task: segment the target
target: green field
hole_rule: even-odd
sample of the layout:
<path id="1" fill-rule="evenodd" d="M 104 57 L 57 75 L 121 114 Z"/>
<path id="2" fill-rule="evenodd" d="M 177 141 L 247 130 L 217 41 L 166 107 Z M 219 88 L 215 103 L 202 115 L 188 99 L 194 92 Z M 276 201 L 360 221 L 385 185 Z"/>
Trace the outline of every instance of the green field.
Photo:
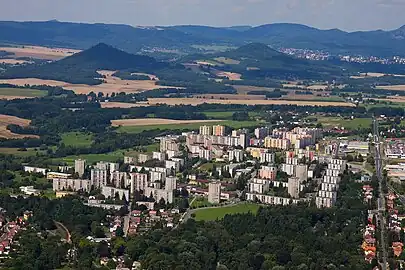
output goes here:
<path id="1" fill-rule="evenodd" d="M 198 221 L 210 221 L 224 218 L 225 215 L 230 214 L 235 214 L 253 212 L 251 213 L 256 214 L 260 206 L 256 204 L 251 204 L 243 203 L 245 204 L 240 204 L 232 206 L 218 208 L 200 209 L 195 212 L 195 219 Z"/>
<path id="2" fill-rule="evenodd" d="M 324 127 L 334 127 L 336 126 L 343 127 L 346 129 L 350 129 L 352 130 L 360 128 L 367 128 L 371 127 L 372 122 L 372 118 L 365 118 L 345 119 L 337 117 L 321 117 L 317 116 L 317 123 L 321 123 Z"/>
<path id="3" fill-rule="evenodd" d="M 89 154 L 69 156 L 61 158 L 56 158 L 51 160 L 54 164 L 59 163 L 65 163 L 69 165 L 74 165 L 74 161 L 77 159 L 85 159 L 88 164 L 92 164 L 97 162 L 99 161 L 114 162 L 118 160 L 119 159 L 123 159 L 124 156 L 135 156 L 139 154 L 140 152 L 136 150 L 132 149 L 120 149 L 122 150 L 117 150 L 113 152 L 102 154 Z M 146 151 L 149 153 L 153 152 L 158 150 L 159 146 L 158 144 L 151 144 L 153 145 L 149 145 L 145 146 Z"/>
<path id="4" fill-rule="evenodd" d="M 204 125 L 204 123 L 191 123 L 189 124 L 180 124 L 172 125 L 174 124 L 156 125 L 134 126 L 122 126 L 117 129 L 118 132 L 127 133 L 139 133 L 143 131 L 150 130 L 160 129 L 161 130 L 198 130 L 201 125 Z M 228 126 L 235 129 L 251 127 L 259 126 L 261 122 L 253 121 L 233 121 L 229 120 L 229 121 L 210 122 L 209 125 L 223 125 Z"/>
<path id="5" fill-rule="evenodd" d="M 14 96 L 33 97 L 42 97 L 47 95 L 47 91 L 34 89 L 18 88 L 0 88 L 0 95 L 5 96 Z"/>
<path id="6" fill-rule="evenodd" d="M 65 145 L 65 146 L 84 147 L 90 147 L 93 142 L 93 136 L 91 133 L 75 132 L 71 132 L 67 133 L 64 133 L 61 135 L 62 141 Z"/>
<path id="7" fill-rule="evenodd" d="M 38 153 L 39 154 L 46 153 L 46 151 L 36 150 L 34 149 L 36 148 L 27 148 L 27 151 L 20 151 L 19 152 L 20 148 L 0 148 L 0 154 L 14 155 L 19 157 L 23 157 L 34 156 Z"/>

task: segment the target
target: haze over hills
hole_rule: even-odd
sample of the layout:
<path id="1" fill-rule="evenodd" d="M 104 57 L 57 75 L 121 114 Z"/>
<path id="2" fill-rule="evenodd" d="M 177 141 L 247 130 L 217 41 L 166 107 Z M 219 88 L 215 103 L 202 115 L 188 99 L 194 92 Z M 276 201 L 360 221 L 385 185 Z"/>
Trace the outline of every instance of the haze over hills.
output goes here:
<path id="1" fill-rule="evenodd" d="M 108 43 L 115 47 L 134 53 L 146 49 L 157 51 L 171 50 L 175 52 L 198 52 L 194 45 L 219 45 L 237 47 L 253 42 L 264 43 L 276 47 L 306 48 L 316 50 L 324 50 L 334 54 L 356 54 L 382 56 L 405 55 L 405 27 L 390 31 L 345 32 L 337 29 L 323 30 L 303 25 L 285 23 L 264 25 L 256 27 L 243 26 L 227 27 L 187 26 L 188 25 L 165 27 L 134 27 L 126 25 L 71 23 L 54 21 L 40 22 L 5 22 L 0 22 L 0 42 L 8 44 L 28 44 L 86 49 L 100 42 Z"/>

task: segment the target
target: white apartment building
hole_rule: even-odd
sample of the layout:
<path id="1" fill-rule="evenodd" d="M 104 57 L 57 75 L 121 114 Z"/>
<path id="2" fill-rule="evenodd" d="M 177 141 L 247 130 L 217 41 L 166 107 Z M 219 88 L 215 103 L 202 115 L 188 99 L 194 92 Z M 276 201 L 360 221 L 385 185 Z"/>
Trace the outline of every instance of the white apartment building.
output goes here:
<path id="1" fill-rule="evenodd" d="M 80 190 L 86 192 L 90 191 L 90 180 L 84 179 L 69 179 L 61 178 L 63 179 L 58 178 L 54 178 L 53 180 L 52 178 L 53 186 L 53 190 L 56 191 L 68 191 L 66 190 L 78 191 Z"/>
<path id="2" fill-rule="evenodd" d="M 146 186 L 147 188 L 149 183 L 148 180 L 148 174 L 140 173 L 130 173 L 130 184 L 131 188 L 130 189 L 132 194 L 135 190 L 138 190 L 136 191 L 145 190 Z"/>
<path id="3" fill-rule="evenodd" d="M 75 173 L 76 173 L 80 176 L 78 177 L 82 177 L 85 171 L 85 165 L 86 161 L 81 159 L 77 159 L 79 160 L 75 160 L 75 165 L 74 170 L 75 168 Z"/>
<path id="4" fill-rule="evenodd" d="M 164 161 L 166 158 L 166 153 L 164 152 L 153 152 L 152 157 L 152 158 L 160 161 Z"/>
<path id="5" fill-rule="evenodd" d="M 239 162 L 243 161 L 244 157 L 244 152 L 243 150 L 235 149 L 237 150 L 232 150 L 228 152 L 228 158 L 230 162 Z"/>
<path id="6" fill-rule="evenodd" d="M 208 136 L 213 135 L 212 130 L 212 126 L 208 126 L 204 125 L 205 126 L 200 126 L 199 130 L 199 134 L 201 135 L 205 135 Z"/>
<path id="7" fill-rule="evenodd" d="M 100 188 L 103 186 L 107 185 L 107 172 L 109 171 L 102 169 L 97 169 L 97 168 L 91 170 L 91 180 L 90 182 L 93 187 L 94 185 L 94 188 Z"/>
<path id="8" fill-rule="evenodd" d="M 211 203 L 216 204 L 220 203 L 221 195 L 221 183 L 219 182 L 211 182 L 209 183 L 208 194 L 208 201 Z"/>
<path id="9" fill-rule="evenodd" d="M 101 194 L 108 198 L 114 199 L 117 195 L 119 199 L 124 199 L 128 201 L 129 201 L 129 190 L 125 189 L 118 188 L 106 186 L 102 186 L 101 189 Z"/>
<path id="10" fill-rule="evenodd" d="M 128 186 L 130 181 L 129 180 L 128 174 L 126 172 L 112 171 L 114 172 L 110 172 L 110 181 L 115 187 L 119 188 L 126 187 Z"/>
<path id="11" fill-rule="evenodd" d="M 288 180 L 288 192 L 290 196 L 297 199 L 298 197 L 299 199 L 299 194 L 301 190 L 301 182 L 300 178 L 296 177 L 290 177 Z"/>
<path id="12" fill-rule="evenodd" d="M 268 163 L 272 164 L 275 163 L 275 153 L 267 152 L 262 152 L 264 153 L 260 153 L 260 163 Z"/>

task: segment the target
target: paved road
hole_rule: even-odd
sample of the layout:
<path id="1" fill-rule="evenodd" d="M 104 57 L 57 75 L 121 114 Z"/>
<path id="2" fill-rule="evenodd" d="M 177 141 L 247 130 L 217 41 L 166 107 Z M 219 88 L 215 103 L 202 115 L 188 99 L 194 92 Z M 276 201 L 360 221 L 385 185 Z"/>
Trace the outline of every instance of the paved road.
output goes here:
<path id="1" fill-rule="evenodd" d="M 388 255 L 386 247 L 386 241 L 385 237 L 386 233 L 386 224 L 384 215 L 386 211 L 385 206 L 385 194 L 383 193 L 382 184 L 383 179 L 382 172 L 382 166 L 381 151 L 379 134 L 378 125 L 378 120 L 374 118 L 373 123 L 374 142 L 375 146 L 375 157 L 374 155 L 375 162 L 376 176 L 379 181 L 379 187 L 378 210 L 378 218 L 380 225 L 381 236 L 380 237 L 381 241 L 380 246 L 380 251 L 382 254 L 381 259 L 380 257 L 382 269 L 386 270 L 387 260 Z"/>

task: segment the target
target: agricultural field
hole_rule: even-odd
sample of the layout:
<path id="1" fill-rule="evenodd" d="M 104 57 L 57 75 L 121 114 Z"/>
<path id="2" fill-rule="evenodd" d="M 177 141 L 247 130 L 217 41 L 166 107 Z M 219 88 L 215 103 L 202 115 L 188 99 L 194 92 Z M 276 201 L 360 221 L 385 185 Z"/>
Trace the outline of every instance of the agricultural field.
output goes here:
<path id="1" fill-rule="evenodd" d="M 209 104 L 230 104 L 253 105 L 286 105 L 309 106 L 336 106 L 351 107 L 355 107 L 355 105 L 351 103 L 341 102 L 332 102 L 324 101 L 326 102 L 312 101 L 299 101 L 291 100 L 293 101 L 283 100 L 239 100 L 235 99 L 231 100 L 215 99 L 208 99 L 186 98 L 150 98 L 146 104 L 153 105 L 159 104 L 176 105 L 190 105 L 194 106 L 206 103 Z"/>
<path id="2" fill-rule="evenodd" d="M 200 122 L 196 123 L 177 124 L 175 125 L 171 124 L 149 125 L 127 126 L 122 126 L 118 127 L 117 131 L 124 133 L 139 133 L 146 130 L 153 130 L 157 129 L 164 130 L 198 130 L 200 126 L 205 123 Z M 227 121 L 215 120 L 208 123 L 211 125 L 223 125 L 228 126 L 235 129 L 259 126 L 261 122 L 253 121 Z"/>
<path id="3" fill-rule="evenodd" d="M 31 121 L 31 120 L 21 118 L 13 116 L 6 115 L 0 114 L 0 138 L 12 139 L 29 138 L 38 138 L 38 136 L 36 135 L 21 134 L 17 134 L 13 133 L 7 129 L 7 125 L 13 124 L 25 127 L 29 125 Z"/>
<path id="4" fill-rule="evenodd" d="M 42 97 L 47 95 L 47 91 L 34 89 L 20 88 L 0 88 L 0 99 L 10 99 L 25 98 L 29 98 Z"/>
<path id="5" fill-rule="evenodd" d="M 394 90 L 401 91 L 405 91 L 405 85 L 388 85 L 386 86 L 376 86 L 377 89 Z"/>
<path id="6" fill-rule="evenodd" d="M 19 46 L 15 47 L 0 47 L 0 51 L 4 51 L 8 52 L 13 53 L 15 58 L 25 57 L 37 59 L 52 60 L 59 60 L 68 56 L 70 56 L 80 51 L 79 50 L 62 48 L 52 48 L 37 46 Z"/>
<path id="7" fill-rule="evenodd" d="M 223 78 L 225 77 L 226 78 L 231 81 L 235 81 L 242 80 L 241 78 L 242 76 L 241 74 L 232 72 L 231 72 L 220 71 L 216 73 L 216 76 Z"/>
<path id="8" fill-rule="evenodd" d="M 0 58 L 0 64 L 4 64 L 17 65 L 33 63 L 33 62 L 25 60 L 12 59 L 6 58 Z"/>
<path id="9" fill-rule="evenodd" d="M 345 119 L 338 117 L 317 117 L 317 123 L 321 123 L 324 127 L 328 128 L 337 127 L 342 127 L 346 129 L 350 129 L 352 130 L 360 128 L 366 128 L 370 127 L 372 123 L 372 119 L 370 118 L 361 118 L 349 119 Z"/>
<path id="10" fill-rule="evenodd" d="M 84 147 L 90 147 L 93 142 L 93 136 L 91 133 L 75 132 L 70 132 L 68 133 L 64 133 L 61 135 L 62 141 L 62 143 L 66 145 L 64 146 Z"/>
<path id="11" fill-rule="evenodd" d="M 172 88 L 169 86 L 161 86 L 156 84 L 156 81 L 152 80 L 123 80 L 119 78 L 111 75 L 115 72 L 113 71 L 97 71 L 101 74 L 105 76 L 102 84 L 92 86 L 83 84 L 73 84 L 65 82 L 52 80 L 46 80 L 33 78 L 17 79 L 8 79 L 0 80 L 0 84 L 4 84 L 6 83 L 15 85 L 19 86 L 23 86 L 27 84 L 32 85 L 42 85 L 59 86 L 69 90 L 73 91 L 77 94 L 89 94 L 91 91 L 96 93 L 101 92 L 105 95 L 110 95 L 113 93 L 125 92 L 126 93 L 138 93 L 155 89 L 166 88 Z"/>
<path id="12" fill-rule="evenodd" d="M 248 92 L 255 91 L 269 91 L 269 92 L 274 90 L 276 88 L 262 87 L 255 86 L 239 85 L 232 85 L 232 87 L 236 90 L 238 95 L 247 95 Z"/>
<path id="13" fill-rule="evenodd" d="M 195 215 L 195 220 L 198 221 L 211 221 L 219 219 L 223 219 L 226 215 L 245 213 L 252 212 L 250 213 L 256 214 L 260 206 L 256 204 L 252 204 L 245 203 L 232 206 L 228 206 L 216 208 L 212 208 L 202 209 L 196 210 Z"/>
<path id="14" fill-rule="evenodd" d="M 201 124 L 214 122 L 218 122 L 221 120 L 174 120 L 170 119 L 154 118 L 144 118 L 140 119 L 130 119 L 112 120 L 112 126 L 116 127 L 123 126 L 123 127 L 130 126 L 146 126 L 167 125 L 178 125 L 197 124 L 195 123 Z"/>

